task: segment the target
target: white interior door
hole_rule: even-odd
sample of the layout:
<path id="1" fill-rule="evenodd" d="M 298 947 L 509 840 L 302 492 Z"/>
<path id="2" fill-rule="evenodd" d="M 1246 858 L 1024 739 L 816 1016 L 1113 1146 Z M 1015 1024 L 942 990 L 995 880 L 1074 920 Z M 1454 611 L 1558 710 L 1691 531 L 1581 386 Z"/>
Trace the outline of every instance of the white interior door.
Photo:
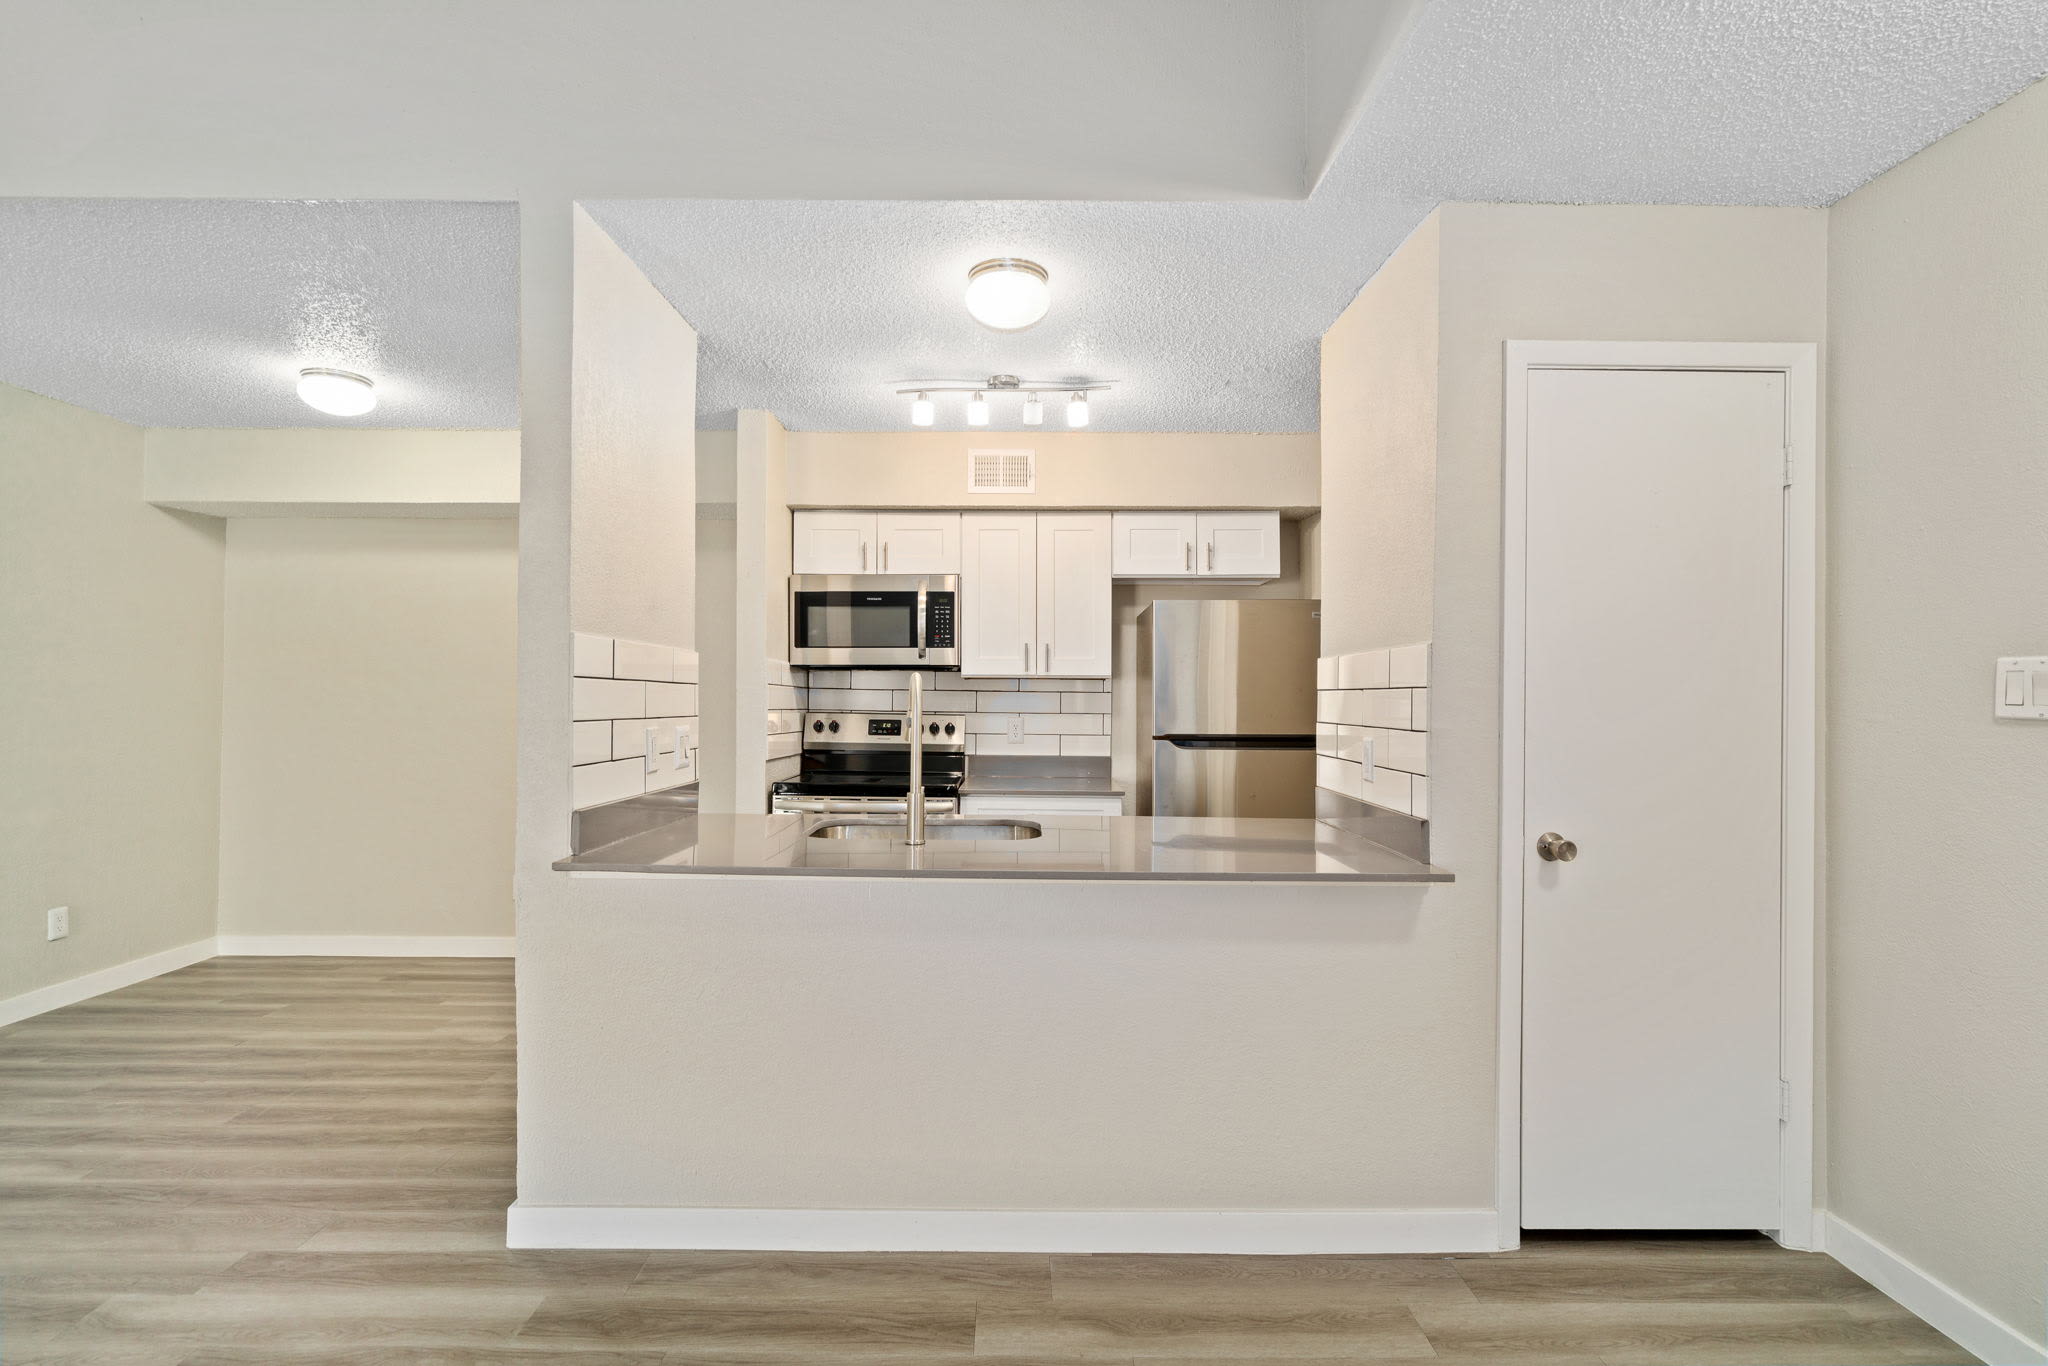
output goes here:
<path id="1" fill-rule="evenodd" d="M 1534 369 L 1528 374 L 1525 779 L 1522 829 L 1503 831 L 1524 850 L 1522 1218 L 1524 1228 L 1774 1228 L 1780 1215 L 1780 1024 L 1785 377 L 1772 372 Z M 1577 844 L 1573 861 L 1544 861 L 1537 841 L 1551 831 Z"/>
<path id="2" fill-rule="evenodd" d="M 1045 514 L 1037 516 L 1038 568 L 1039 672 L 1052 676 L 1106 678 L 1111 676 L 1113 637 L 1110 514 Z"/>

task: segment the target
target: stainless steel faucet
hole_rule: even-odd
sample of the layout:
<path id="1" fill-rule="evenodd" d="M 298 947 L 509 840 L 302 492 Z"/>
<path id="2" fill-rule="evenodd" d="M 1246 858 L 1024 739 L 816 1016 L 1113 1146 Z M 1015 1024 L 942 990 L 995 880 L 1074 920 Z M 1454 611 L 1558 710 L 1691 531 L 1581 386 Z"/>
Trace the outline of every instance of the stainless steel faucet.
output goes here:
<path id="1" fill-rule="evenodd" d="M 909 678 L 909 782 L 906 805 L 906 844 L 916 846 L 926 844 L 926 819 L 923 768 L 924 727 L 923 722 L 921 672 L 912 669 Z"/>

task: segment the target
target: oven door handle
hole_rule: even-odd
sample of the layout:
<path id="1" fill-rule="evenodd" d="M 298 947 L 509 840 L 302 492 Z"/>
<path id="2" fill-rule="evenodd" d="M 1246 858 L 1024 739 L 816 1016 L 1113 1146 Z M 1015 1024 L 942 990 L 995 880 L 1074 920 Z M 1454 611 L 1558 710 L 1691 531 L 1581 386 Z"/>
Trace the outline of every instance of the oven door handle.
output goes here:
<path id="1" fill-rule="evenodd" d="M 917 655 L 921 661 L 928 656 L 927 641 L 927 590 L 925 581 L 920 580 L 917 596 L 917 628 L 916 633 Z"/>
<path id="2" fill-rule="evenodd" d="M 905 814 L 908 808 L 908 799 L 880 799 L 876 798 L 842 799 L 790 796 L 779 796 L 774 799 L 775 810 L 779 813 L 822 814 Z M 927 814 L 949 815 L 955 813 L 956 801 L 950 798 L 926 798 L 925 805 Z"/>

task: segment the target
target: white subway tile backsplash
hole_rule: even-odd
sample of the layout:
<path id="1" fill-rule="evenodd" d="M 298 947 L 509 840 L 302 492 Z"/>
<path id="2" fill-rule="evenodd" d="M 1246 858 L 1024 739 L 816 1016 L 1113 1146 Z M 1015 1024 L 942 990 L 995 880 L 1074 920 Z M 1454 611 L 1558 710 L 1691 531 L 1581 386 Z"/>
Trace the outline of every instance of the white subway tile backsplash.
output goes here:
<path id="1" fill-rule="evenodd" d="M 1024 755 L 1053 756 L 1059 754 L 1061 737 L 1054 735 L 1038 735 L 1028 734 L 1020 740 L 1013 741 L 1000 734 L 971 734 L 968 738 L 969 753 L 983 755 Z"/>
<path id="2" fill-rule="evenodd" d="M 1020 680 L 1023 692 L 1107 692 L 1109 681 L 1095 679 L 1055 678 L 1032 677 Z"/>
<path id="3" fill-rule="evenodd" d="M 700 657 L 698 651 L 679 647 L 674 650 L 673 680 L 682 683 L 698 683 L 700 679 Z"/>
<path id="4" fill-rule="evenodd" d="M 801 758 L 780 758 L 770 759 L 767 763 L 767 777 L 770 783 L 796 778 L 801 770 Z"/>
<path id="5" fill-rule="evenodd" d="M 1390 651 L 1383 649 L 1346 654 L 1338 658 L 1338 688 L 1386 688 L 1389 684 Z"/>
<path id="6" fill-rule="evenodd" d="M 684 749 L 679 756 L 673 751 L 660 757 L 654 767 L 647 770 L 644 776 L 644 790 L 648 792 L 660 791 L 688 784 L 697 780 L 697 752 L 693 749 Z"/>
<path id="7" fill-rule="evenodd" d="M 578 765 L 612 760 L 612 722 L 602 720 L 572 721 L 572 763 Z"/>
<path id="8" fill-rule="evenodd" d="M 769 736 L 767 743 L 767 756 L 771 759 L 784 758 L 800 754 L 803 742 L 801 732 Z"/>
<path id="9" fill-rule="evenodd" d="M 696 718 L 664 717 L 641 720 L 620 720 L 612 723 L 612 758 L 620 759 L 645 753 L 645 735 L 650 729 L 654 732 L 657 754 L 671 754 L 675 751 L 678 728 L 685 725 L 695 726 Z"/>
<path id="10" fill-rule="evenodd" d="M 1108 693 L 1061 693 L 1060 698 L 1061 711 L 1072 713 L 1081 713 L 1108 714 L 1112 708 L 1112 700 Z"/>
<path id="11" fill-rule="evenodd" d="M 1316 785 L 1356 799 L 1363 799 L 1363 771 L 1360 765 L 1335 758 L 1319 755 L 1316 760 Z"/>
<path id="12" fill-rule="evenodd" d="M 961 712 L 975 710 L 978 693 L 967 691 L 950 691 L 935 689 L 926 689 L 922 697 L 922 705 L 926 711 L 938 711 Z M 892 692 L 894 708 L 898 710 L 907 710 L 909 706 L 909 695 L 907 690 Z"/>
<path id="13" fill-rule="evenodd" d="M 967 734 L 996 734 L 1004 731 L 1013 717 L 1019 717 L 1016 713 L 982 713 L 968 713 L 964 718 Z"/>
<path id="14" fill-rule="evenodd" d="M 1353 694 L 1360 699 L 1358 724 L 1391 728 L 1408 729 L 1411 719 L 1411 695 L 1407 689 L 1372 689 Z"/>
<path id="15" fill-rule="evenodd" d="M 1060 708 L 1060 694 L 1051 692 L 1023 692 L 996 694 L 983 692 L 977 694 L 980 709 L 1013 712 L 1058 712 Z"/>
<path id="16" fill-rule="evenodd" d="M 639 717 L 645 714 L 647 684 L 635 681 L 579 677 L 573 681 L 573 720 L 598 720 L 627 717 Z"/>
<path id="17" fill-rule="evenodd" d="M 659 715 L 701 715 L 699 684 L 687 684 L 651 682 L 646 685 L 647 694 L 646 703 L 648 712 Z"/>
<path id="18" fill-rule="evenodd" d="M 808 685 L 814 688 L 846 688 L 851 686 L 849 670 L 808 669 Z"/>
<path id="19" fill-rule="evenodd" d="M 1023 680 L 1015 678 L 997 678 L 965 677 L 960 680 L 960 685 L 976 691 L 1020 691 Z"/>
<path id="20" fill-rule="evenodd" d="M 645 764 L 639 757 L 579 766 L 572 769 L 572 803 L 575 808 L 580 809 L 640 794 L 645 791 Z"/>
<path id="21" fill-rule="evenodd" d="M 621 639 L 614 642 L 614 657 L 613 676 L 617 678 L 673 682 L 675 655 L 674 648 Z"/>
<path id="22" fill-rule="evenodd" d="M 1427 817 L 1428 715 L 1429 647 L 1428 643 L 1326 657 L 1318 661 L 1317 735 L 1317 785 L 1387 808 Z"/>
<path id="23" fill-rule="evenodd" d="M 575 633 L 573 637 L 573 674 L 580 677 L 613 677 L 613 643 L 612 638 Z"/>
<path id="24" fill-rule="evenodd" d="M 1092 735 L 1105 733 L 1108 718 L 1099 715 L 1085 714 L 1054 713 L 1050 714 L 1029 714 L 1024 717 L 1026 734 L 1067 734 Z"/>
<path id="25" fill-rule="evenodd" d="M 1382 737 L 1379 745 L 1377 761 L 1380 765 L 1413 774 L 1425 774 L 1427 770 L 1427 736 L 1424 732 L 1388 730 L 1377 733 Z"/>
<path id="26" fill-rule="evenodd" d="M 1059 739 L 1060 749 L 1061 756 L 1109 757 L 1110 753 L 1110 736 L 1062 735 Z"/>

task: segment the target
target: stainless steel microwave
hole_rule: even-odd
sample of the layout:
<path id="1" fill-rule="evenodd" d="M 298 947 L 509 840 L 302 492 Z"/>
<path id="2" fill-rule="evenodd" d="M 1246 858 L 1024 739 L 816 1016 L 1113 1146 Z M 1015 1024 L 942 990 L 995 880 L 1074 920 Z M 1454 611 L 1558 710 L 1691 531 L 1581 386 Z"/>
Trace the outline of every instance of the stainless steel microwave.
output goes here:
<path id="1" fill-rule="evenodd" d="M 791 663 L 800 667 L 953 669 L 958 667 L 958 575 L 876 575 L 799 575 L 791 577 Z"/>

